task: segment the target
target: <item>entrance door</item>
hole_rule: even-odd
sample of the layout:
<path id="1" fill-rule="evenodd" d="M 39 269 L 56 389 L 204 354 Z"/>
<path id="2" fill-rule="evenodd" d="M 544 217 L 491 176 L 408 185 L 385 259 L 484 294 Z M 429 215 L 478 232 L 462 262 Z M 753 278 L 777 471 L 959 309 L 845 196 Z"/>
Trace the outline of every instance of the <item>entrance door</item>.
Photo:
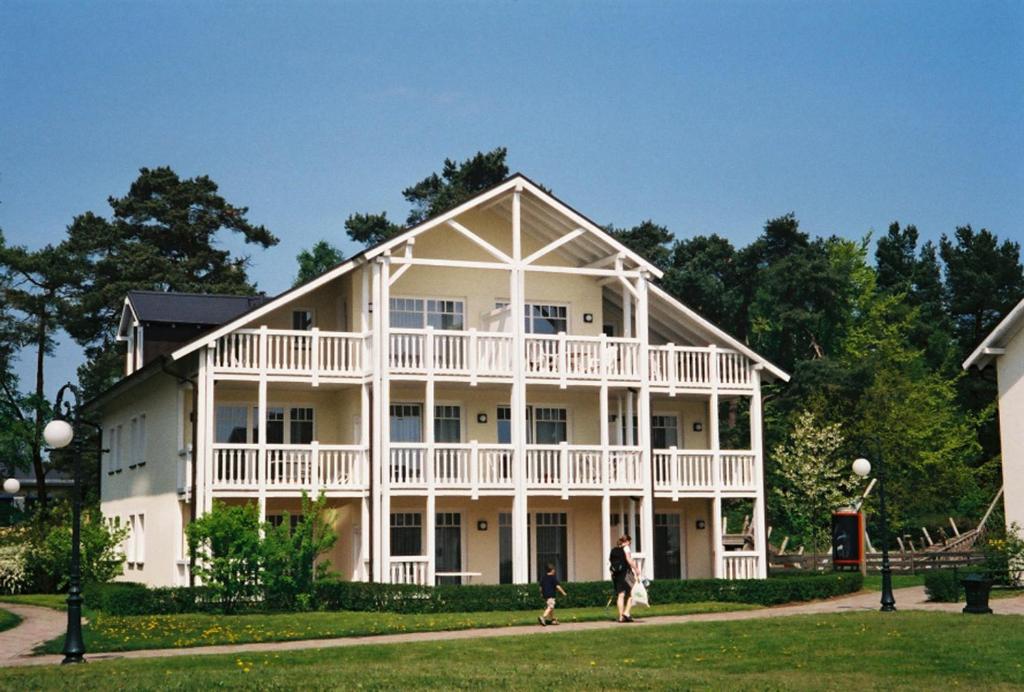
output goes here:
<path id="1" fill-rule="evenodd" d="M 435 535 L 435 572 L 462 572 L 461 526 L 461 513 L 439 512 L 436 514 Z M 437 577 L 437 584 L 461 584 L 461 577 Z"/>
<path id="2" fill-rule="evenodd" d="M 501 512 L 499 515 L 499 583 L 504 584 L 511 584 L 513 580 L 512 551 L 512 526 L 511 513 Z"/>
<path id="3" fill-rule="evenodd" d="M 567 513 L 542 513 L 536 513 L 536 551 L 535 560 L 537 581 L 546 573 L 546 567 L 548 563 L 555 564 L 556 574 L 560 581 L 568 580 L 567 565 Z"/>
<path id="4" fill-rule="evenodd" d="M 654 519 L 654 567 L 656 579 L 678 579 L 682 577 L 682 564 L 681 517 L 679 513 L 656 513 Z"/>

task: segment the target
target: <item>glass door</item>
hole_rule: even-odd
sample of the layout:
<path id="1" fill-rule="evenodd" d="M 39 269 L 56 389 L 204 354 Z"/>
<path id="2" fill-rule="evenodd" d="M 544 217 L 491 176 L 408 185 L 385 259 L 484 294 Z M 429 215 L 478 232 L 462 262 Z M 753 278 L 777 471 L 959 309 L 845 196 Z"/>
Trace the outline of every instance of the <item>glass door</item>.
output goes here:
<path id="1" fill-rule="evenodd" d="M 654 519 L 654 567 L 656 579 L 678 579 L 682 577 L 682 562 L 681 517 L 679 513 L 656 513 Z"/>
<path id="2" fill-rule="evenodd" d="M 462 572 L 461 523 L 461 513 L 439 512 L 436 514 L 435 535 L 435 572 Z M 436 584 L 461 584 L 461 577 L 453 576 L 437 577 Z"/>
<path id="3" fill-rule="evenodd" d="M 541 512 L 535 514 L 536 522 L 536 552 L 535 556 L 536 576 L 537 581 L 546 573 L 547 563 L 555 564 L 556 574 L 560 581 L 567 581 L 567 513 L 545 513 Z"/>

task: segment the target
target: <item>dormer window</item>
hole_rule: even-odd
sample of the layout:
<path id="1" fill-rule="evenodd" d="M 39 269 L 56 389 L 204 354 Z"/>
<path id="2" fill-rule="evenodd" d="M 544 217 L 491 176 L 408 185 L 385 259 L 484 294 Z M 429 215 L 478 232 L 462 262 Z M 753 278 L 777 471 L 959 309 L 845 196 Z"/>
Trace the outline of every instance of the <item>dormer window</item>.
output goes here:
<path id="1" fill-rule="evenodd" d="M 304 309 L 298 309 L 292 311 L 292 330 L 307 331 L 312 329 L 314 325 L 314 316 L 312 310 Z"/>

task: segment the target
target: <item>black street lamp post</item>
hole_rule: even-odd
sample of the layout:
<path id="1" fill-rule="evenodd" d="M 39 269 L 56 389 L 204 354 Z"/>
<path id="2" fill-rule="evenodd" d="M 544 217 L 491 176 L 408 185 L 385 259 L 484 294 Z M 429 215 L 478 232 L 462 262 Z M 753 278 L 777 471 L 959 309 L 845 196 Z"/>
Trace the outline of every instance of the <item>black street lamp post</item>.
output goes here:
<path id="1" fill-rule="evenodd" d="M 62 449 L 74 441 L 73 456 L 74 470 L 72 504 L 73 513 L 72 536 L 72 546 L 67 603 L 68 620 L 63 653 L 63 664 L 84 663 L 85 646 L 82 635 L 81 620 L 83 598 L 81 594 L 81 541 L 80 537 L 82 500 L 81 485 L 82 461 L 82 436 L 74 434 L 77 427 L 86 425 L 99 429 L 98 425 L 81 417 L 79 412 L 80 392 L 74 385 L 67 383 L 59 390 L 54 409 L 55 415 L 43 431 L 44 439 L 51 449 Z M 64 400 L 65 392 L 74 394 L 75 406 Z"/>
<path id="2" fill-rule="evenodd" d="M 888 551 L 889 535 L 885 502 L 884 481 L 885 477 L 882 453 L 877 441 L 874 446 L 878 467 L 876 476 L 879 488 L 879 511 L 882 535 L 882 565 L 881 572 L 882 580 L 881 611 L 886 612 L 896 611 L 892 583 L 892 574 Z M 871 472 L 871 462 L 864 458 L 859 458 L 853 462 L 853 470 L 858 476 L 865 477 Z"/>

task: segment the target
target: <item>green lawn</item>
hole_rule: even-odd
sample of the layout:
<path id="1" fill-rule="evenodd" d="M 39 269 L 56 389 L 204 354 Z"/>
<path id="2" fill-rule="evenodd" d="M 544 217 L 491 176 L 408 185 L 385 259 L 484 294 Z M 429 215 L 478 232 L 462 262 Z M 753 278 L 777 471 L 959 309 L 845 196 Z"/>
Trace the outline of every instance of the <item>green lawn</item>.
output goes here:
<path id="1" fill-rule="evenodd" d="M 324 612 L 237 615 L 191 614 L 153 616 L 109 616 L 97 611 L 86 612 L 89 622 L 83 627 L 87 649 L 92 652 L 215 645 L 236 643 L 341 637 L 535 624 L 540 611 L 512 611 L 471 613 L 415 614 Z M 756 606 L 732 603 L 694 603 L 661 605 L 635 611 L 637 615 L 673 615 L 749 609 Z M 561 622 L 593 621 L 614 618 L 614 608 L 576 608 L 556 611 Z M 50 642 L 41 649 L 47 653 L 58 653 L 63 647 L 63 637 Z"/>
<path id="2" fill-rule="evenodd" d="M 924 574 L 893 574 L 892 579 L 894 589 L 917 586 L 922 586 L 924 583 Z M 881 575 L 873 574 L 866 576 L 863 583 L 863 589 L 870 591 L 881 591 Z"/>
<path id="3" fill-rule="evenodd" d="M 0 602 L 6 602 L 46 607 L 62 610 L 66 610 L 66 594 L 21 594 L 17 595 L 0 595 Z"/>
<path id="4" fill-rule="evenodd" d="M 650 624 L 625 625 L 602 631 L 516 637 L 274 653 L 97 662 L 83 666 L 10 669 L 0 671 L 0 690 L 51 689 L 110 689 L 161 690 L 230 687 L 248 689 L 408 689 L 420 688 L 485 689 L 588 689 L 605 688 L 674 689 L 948 689 L 1012 689 L 1024 686 L 1024 668 L 1018 653 L 1024 649 L 1024 621 L 1018 616 L 969 617 L 956 614 L 911 612 L 888 614 L 870 612 L 662 626 Z"/>
<path id="5" fill-rule="evenodd" d="M 13 613 L 0 609 L 0 632 L 12 628 L 21 622 L 21 618 Z"/>

